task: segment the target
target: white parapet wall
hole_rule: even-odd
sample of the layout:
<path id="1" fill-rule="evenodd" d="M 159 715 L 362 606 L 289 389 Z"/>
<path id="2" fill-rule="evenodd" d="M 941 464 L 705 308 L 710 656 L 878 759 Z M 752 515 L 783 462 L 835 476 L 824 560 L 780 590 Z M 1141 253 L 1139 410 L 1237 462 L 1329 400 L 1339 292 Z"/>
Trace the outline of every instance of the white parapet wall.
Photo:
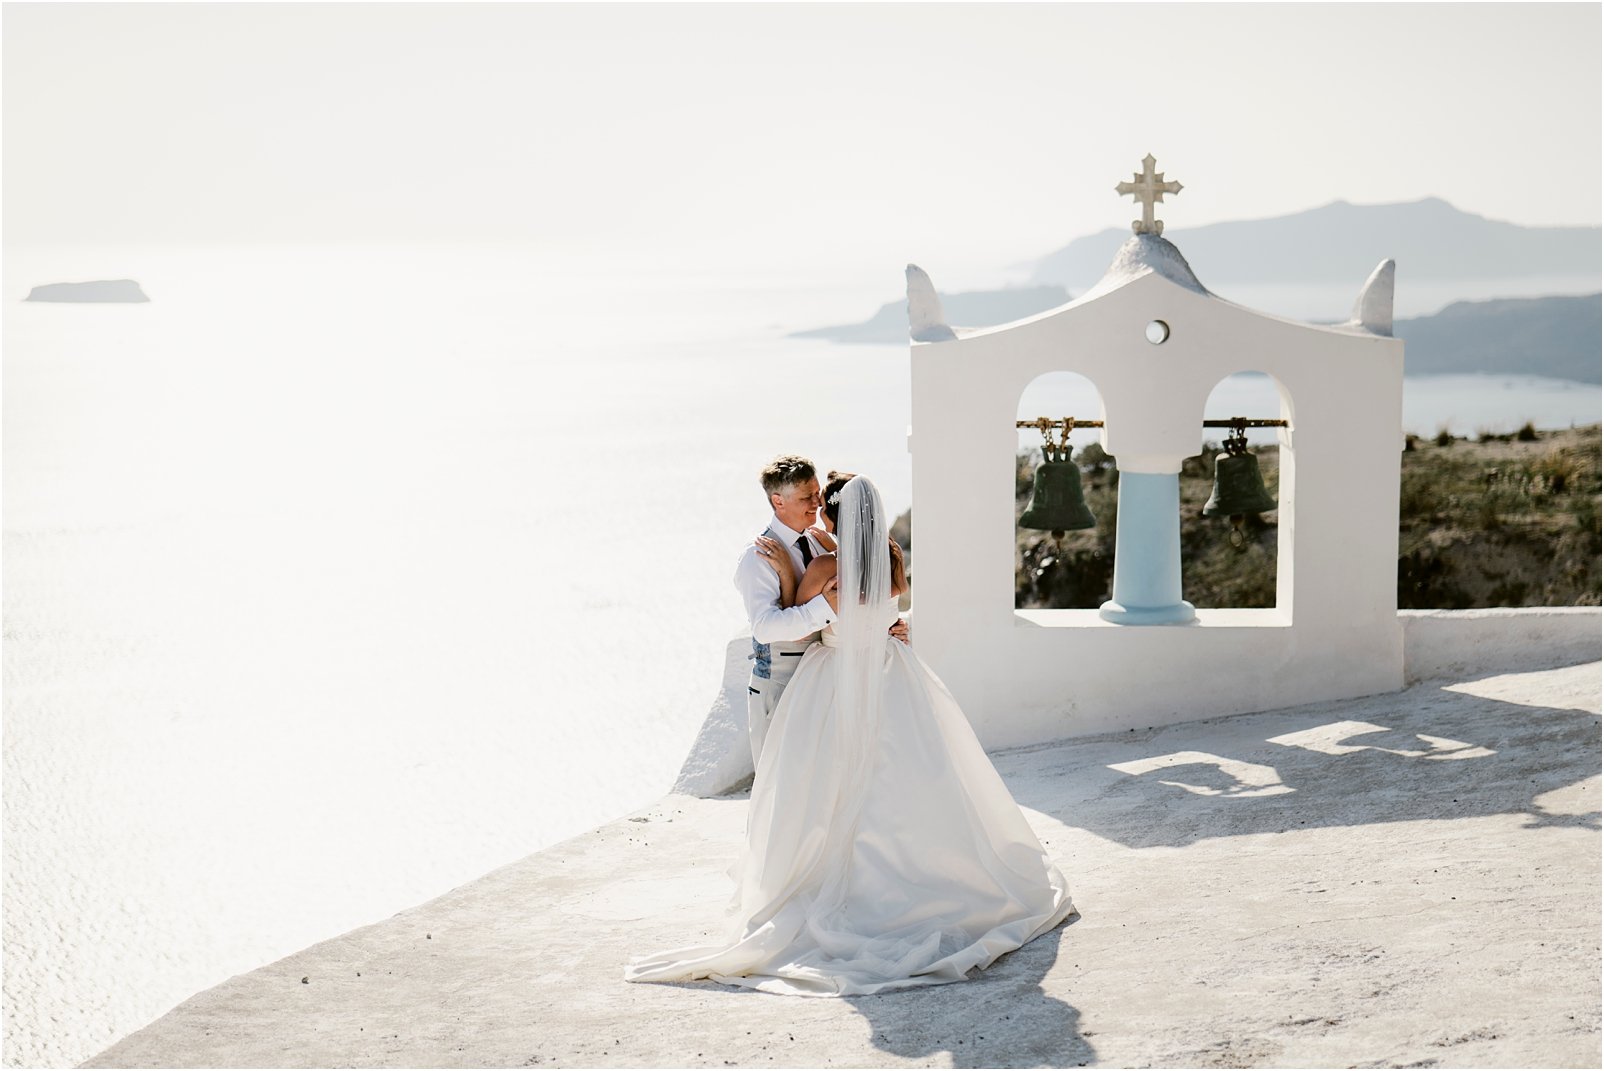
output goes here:
<path id="1" fill-rule="evenodd" d="M 1552 608 L 1539 607 L 1401 611 L 1399 616 L 1404 628 L 1407 677 L 1412 682 L 1447 676 L 1461 679 L 1478 674 L 1518 671 L 1597 661 L 1601 656 L 1601 608 L 1596 606 Z"/>
<path id="2" fill-rule="evenodd" d="M 671 789 L 675 793 L 701 797 L 719 795 L 733 790 L 752 777 L 754 770 L 747 730 L 747 695 L 751 664 L 752 643 L 750 633 L 744 630 L 727 644 L 720 689 Z"/>
<path id="3" fill-rule="evenodd" d="M 1594 607 L 1401 611 L 1397 615 L 1404 639 L 1405 673 L 1410 682 L 1445 677 L 1458 679 L 1598 661 L 1601 656 L 1601 609 Z M 721 686 L 671 791 L 704 798 L 740 789 L 754 774 L 746 730 L 746 696 L 751 638 L 745 631 L 727 644 Z M 1179 708 L 1151 707 L 1141 727 L 1175 724 L 1233 713 L 1248 713 L 1292 705 L 1277 698 L 1273 672 L 1266 672 L 1260 681 L 1214 682 L 1207 702 Z M 1101 712 L 1089 702 L 1079 706 L 1075 722 L 1067 724 L 1059 710 L 1047 709 L 1021 713 L 1013 722 L 1027 742 L 1040 743 L 1131 728 L 1128 704 L 1116 704 Z M 1109 625 L 1106 631 L 1089 629 L 1083 637 L 1118 635 L 1120 627 Z M 1221 622 L 1222 638 L 1242 639 L 1234 627 Z M 1091 692 L 1097 670 L 1090 668 L 1085 676 Z M 1096 658 L 1086 658 L 1084 664 L 1095 668 Z"/>

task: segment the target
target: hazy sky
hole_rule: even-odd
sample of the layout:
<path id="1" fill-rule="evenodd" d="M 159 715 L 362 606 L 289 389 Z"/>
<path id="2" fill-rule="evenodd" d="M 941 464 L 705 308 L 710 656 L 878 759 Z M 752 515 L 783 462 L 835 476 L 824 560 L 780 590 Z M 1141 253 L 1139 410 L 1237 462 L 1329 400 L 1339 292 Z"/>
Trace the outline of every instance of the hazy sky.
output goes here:
<path id="1" fill-rule="evenodd" d="M 831 261 L 1030 257 L 1138 214 L 1111 191 L 1150 150 L 1186 191 L 1159 209 L 1172 228 L 1297 211 L 1341 198 L 1365 204 L 1439 196 L 1478 214 L 1532 225 L 1600 222 L 1600 7 L 1595 4 L 1260 5 L 991 5 L 5 4 L 4 11 L 4 236 L 8 244 L 499 240 L 673 259 Z"/>

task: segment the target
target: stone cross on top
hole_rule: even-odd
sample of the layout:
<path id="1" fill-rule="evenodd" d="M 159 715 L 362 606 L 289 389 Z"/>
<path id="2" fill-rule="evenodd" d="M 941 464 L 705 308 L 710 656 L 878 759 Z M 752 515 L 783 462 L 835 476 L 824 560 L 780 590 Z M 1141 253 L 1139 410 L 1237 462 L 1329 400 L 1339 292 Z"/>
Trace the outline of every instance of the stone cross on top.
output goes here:
<path id="1" fill-rule="evenodd" d="M 1119 183 L 1115 191 L 1121 195 L 1132 194 L 1143 205 L 1143 219 L 1132 223 L 1133 231 L 1138 234 L 1148 233 L 1156 235 L 1162 235 L 1163 223 L 1153 218 L 1153 206 L 1155 202 L 1162 202 L 1164 193 L 1179 193 L 1183 187 L 1178 181 L 1165 182 L 1163 172 L 1154 173 L 1156 159 L 1149 153 L 1143 160 L 1144 168 L 1143 173 L 1133 173 L 1133 181 Z"/>

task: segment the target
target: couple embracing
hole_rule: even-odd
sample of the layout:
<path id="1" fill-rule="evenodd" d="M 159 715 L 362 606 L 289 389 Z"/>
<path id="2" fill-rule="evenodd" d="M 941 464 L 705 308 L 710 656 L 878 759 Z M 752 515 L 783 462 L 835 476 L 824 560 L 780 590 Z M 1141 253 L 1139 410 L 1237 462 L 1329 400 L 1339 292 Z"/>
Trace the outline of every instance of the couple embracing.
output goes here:
<path id="1" fill-rule="evenodd" d="M 877 490 L 867 478 L 832 472 L 821 491 L 811 462 L 790 456 L 775 459 L 759 476 L 775 514 L 768 529 L 742 556 L 735 576 L 753 623 L 754 665 L 749 691 L 749 729 L 756 770 L 749 806 L 745 850 L 732 873 L 737 881 L 730 932 L 721 944 L 678 949 L 629 964 L 624 976 L 633 982 L 701 979 L 801 996 L 847 996 L 956 981 L 1058 925 L 1075 912 L 1063 877 L 1045 853 L 950 693 L 907 644 L 896 601 L 907 587 L 903 562 Z"/>

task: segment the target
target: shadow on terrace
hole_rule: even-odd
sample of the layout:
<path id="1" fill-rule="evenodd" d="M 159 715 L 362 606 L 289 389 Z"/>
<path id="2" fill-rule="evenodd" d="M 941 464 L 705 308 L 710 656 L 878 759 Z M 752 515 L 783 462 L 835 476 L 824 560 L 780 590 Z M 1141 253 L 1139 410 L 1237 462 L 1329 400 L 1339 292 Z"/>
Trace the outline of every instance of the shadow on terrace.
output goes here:
<path id="1" fill-rule="evenodd" d="M 1037 749 L 994 756 L 1020 804 L 1128 847 L 1183 846 L 1210 838 L 1280 832 L 1292 829 L 1525 813 L 1527 828 L 1569 826 L 1598 830 L 1599 812 L 1569 813 L 1549 807 L 1541 797 L 1600 774 L 1600 718 L 1591 711 L 1512 703 L 1434 681 L 1393 694 L 1178 725 L 1076 744 L 1076 770 L 1055 777 L 1054 761 Z"/>

